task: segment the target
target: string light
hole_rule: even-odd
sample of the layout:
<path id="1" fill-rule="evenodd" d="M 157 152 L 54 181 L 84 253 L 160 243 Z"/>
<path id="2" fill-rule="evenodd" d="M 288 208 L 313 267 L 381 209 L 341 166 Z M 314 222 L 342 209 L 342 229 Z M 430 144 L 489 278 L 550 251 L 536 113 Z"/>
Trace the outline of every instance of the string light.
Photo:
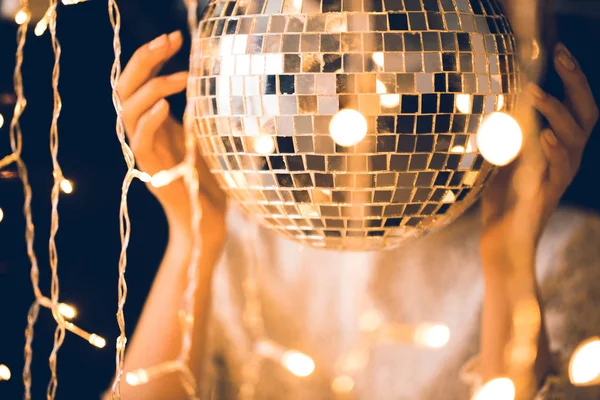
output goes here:
<path id="1" fill-rule="evenodd" d="M 523 142 L 523 136 L 521 128 L 515 119 L 509 115 L 501 112 L 494 112 L 485 117 L 479 129 L 477 136 L 477 145 L 483 157 L 489 162 L 498 166 L 503 166 L 508 164 L 517 157 L 521 149 Z"/>
<path id="2" fill-rule="evenodd" d="M 591 386 L 600 385 L 600 337 L 594 337 L 589 339 L 588 339 L 579 345 L 574 352 L 569 363 L 569 377 L 572 384 L 576 386 Z"/>
<path id="3" fill-rule="evenodd" d="M 192 246 L 190 259 L 187 269 L 187 282 L 180 313 L 182 344 L 177 360 L 169 361 L 153 366 L 128 373 L 125 378 L 127 384 L 134 386 L 146 383 L 155 377 L 176 372 L 185 391 L 190 399 L 199 400 L 199 384 L 188 366 L 191 354 L 195 316 L 194 309 L 198 278 L 198 265 L 200 261 L 202 241 L 200 227 L 202 212 L 199 194 L 199 183 L 196 165 L 197 146 L 196 137 L 186 117 L 185 142 L 185 156 L 182 162 L 167 170 L 158 171 L 152 177 L 135 169 L 133 154 L 124 139 L 124 129 L 120 112 L 120 102 L 116 89 L 120 73 L 120 64 L 118 59 L 120 54 L 120 16 L 118 8 L 114 0 L 109 0 L 109 11 L 114 32 L 114 46 L 115 58 L 111 80 L 113 87 L 113 99 L 117 113 L 117 132 L 128 167 L 128 171 L 123 188 L 121 207 L 122 222 L 125 221 L 127 226 L 125 232 L 122 225 L 122 239 L 129 237 L 129 217 L 127 211 L 126 193 L 132 178 L 127 181 L 128 176 L 137 177 L 155 187 L 161 187 L 169 184 L 178 179 L 183 179 L 191 202 L 191 212 Z M 119 264 L 120 278 L 120 287 L 125 289 L 119 292 L 119 302 L 118 317 L 121 334 L 117 343 L 117 377 L 112 387 L 113 399 L 120 399 L 120 377 L 123 372 L 124 355 L 126 339 L 124 329 L 123 307 L 126 298 L 126 285 L 124 273 L 126 266 L 126 240 L 122 240 L 122 257 Z M 188 1 L 188 21 L 190 25 L 190 32 L 195 32 L 197 23 L 196 16 L 197 1 Z"/>
<path id="4" fill-rule="evenodd" d="M 514 400 L 515 396 L 515 387 L 513 383 L 510 379 L 506 378 L 498 378 L 490 381 L 486 384 L 477 392 L 473 398 L 473 400 Z"/>
<path id="5" fill-rule="evenodd" d="M 0 128 L 2 128 L 4 124 L 4 118 L 2 114 L 0 112 Z"/>
<path id="6" fill-rule="evenodd" d="M 255 348 L 255 352 L 264 358 L 267 358 L 279 363 L 294 375 L 300 377 L 305 377 L 310 375 L 314 372 L 315 364 L 311 357 L 310 357 L 305 354 L 295 350 L 286 350 L 280 345 L 268 339 L 262 339 L 257 342 Z"/>
<path id="7" fill-rule="evenodd" d="M 0 364 L 0 381 L 6 381 L 10 380 L 11 376 L 11 372 L 9 368 L 5 365 L 4 364 Z"/>
<path id="8" fill-rule="evenodd" d="M 25 3 L 25 7 L 27 7 L 20 10 L 16 13 L 15 17 L 15 21 L 18 25 L 22 25 L 28 22 L 30 18 L 30 14 L 28 9 L 28 4 L 24 2 L 28 0 L 22 0 L 22 4 Z"/>
<path id="9" fill-rule="evenodd" d="M 2 208 L 0 208 L 0 221 L 1 223 L 4 217 L 4 212 Z"/>

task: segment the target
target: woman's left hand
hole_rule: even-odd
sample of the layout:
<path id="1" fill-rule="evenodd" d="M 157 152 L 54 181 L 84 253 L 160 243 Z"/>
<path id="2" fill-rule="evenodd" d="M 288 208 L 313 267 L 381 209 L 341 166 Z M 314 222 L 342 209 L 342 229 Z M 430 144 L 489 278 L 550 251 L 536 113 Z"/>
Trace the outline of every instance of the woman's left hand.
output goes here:
<path id="1" fill-rule="evenodd" d="M 482 257 L 491 258 L 489 265 L 502 264 L 506 267 L 515 258 L 521 258 L 524 252 L 534 252 L 541 235 L 549 218 L 558 205 L 560 199 L 578 171 L 585 146 L 598 119 L 599 112 L 586 77 L 575 59 L 563 44 L 558 44 L 554 51 L 554 65 L 564 84 L 565 100 L 561 102 L 532 83 L 528 85 L 527 92 L 533 106 L 548 120 L 550 127 L 542 131 L 540 135 L 525 139 L 524 147 L 518 159 L 508 166 L 501 169 L 484 194 L 482 203 L 483 229 L 481 240 Z M 503 267 L 502 271 L 483 271 L 494 276 L 498 273 L 505 274 L 511 270 Z"/>

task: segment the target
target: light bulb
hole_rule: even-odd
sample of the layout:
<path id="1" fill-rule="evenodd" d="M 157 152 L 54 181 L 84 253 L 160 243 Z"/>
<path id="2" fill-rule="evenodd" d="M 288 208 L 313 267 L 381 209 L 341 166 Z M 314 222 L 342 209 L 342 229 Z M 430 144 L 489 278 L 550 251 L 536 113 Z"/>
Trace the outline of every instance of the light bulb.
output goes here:
<path id="1" fill-rule="evenodd" d="M 264 134 L 261 134 L 253 138 L 254 151 L 260 154 L 267 155 L 273 153 L 275 149 L 275 142 L 272 136 Z"/>
<path id="2" fill-rule="evenodd" d="M 434 348 L 439 348 L 443 347 L 448 343 L 450 336 L 450 330 L 446 325 L 438 324 L 421 324 L 416 327 L 414 334 L 414 340 L 418 345 Z"/>
<path id="3" fill-rule="evenodd" d="M 42 36 L 46 30 L 48 26 L 48 23 L 45 17 L 37 23 L 34 29 L 34 34 L 37 36 Z"/>
<path id="4" fill-rule="evenodd" d="M 166 171 L 160 171 L 155 174 L 151 177 L 151 185 L 157 188 L 165 186 L 172 182 L 173 178 L 171 173 L 170 172 L 165 170 Z"/>
<path id="5" fill-rule="evenodd" d="M 523 142 L 523 136 L 521 128 L 515 119 L 509 115 L 501 112 L 495 112 L 485 117 L 481 125 L 477 134 L 477 145 L 483 157 L 492 164 L 499 166 L 507 165 L 517 157 L 521 149 Z"/>
<path id="6" fill-rule="evenodd" d="M 140 172 L 138 176 L 138 177 L 142 182 L 147 183 L 151 182 L 152 176 L 149 174 L 145 172 Z"/>
<path id="7" fill-rule="evenodd" d="M 60 183 L 60 187 L 63 192 L 67 194 L 69 194 L 73 192 L 73 184 L 67 179 L 62 179 Z"/>
<path id="8" fill-rule="evenodd" d="M 7 381 L 10 380 L 11 376 L 11 372 L 9 368 L 5 365 L 4 364 L 0 364 L 0 381 L 3 380 Z"/>
<path id="9" fill-rule="evenodd" d="M 29 13 L 25 10 L 21 9 L 23 10 L 18 11 L 16 15 L 15 16 L 15 22 L 19 25 L 21 25 L 27 21 L 28 21 L 29 17 Z"/>
<path id="10" fill-rule="evenodd" d="M 332 383 L 331 388 L 333 392 L 338 393 L 348 393 L 352 391 L 354 387 L 355 383 L 353 378 L 347 375 L 342 375 L 335 378 Z"/>
<path id="11" fill-rule="evenodd" d="M 144 383 L 148 383 L 149 377 L 145 370 L 141 369 L 134 372 L 128 372 L 125 379 L 128 384 L 132 386 L 136 386 Z"/>
<path id="12" fill-rule="evenodd" d="M 92 333 L 88 339 L 89 343 L 96 347 L 100 348 L 104 348 L 106 344 L 106 343 L 105 339 L 97 335 Z"/>
<path id="13" fill-rule="evenodd" d="M 295 375 L 300 377 L 304 377 L 308 376 L 312 374 L 315 368 L 315 364 L 313 360 L 308 356 L 295 350 L 290 350 L 285 352 L 282 356 L 282 363 L 289 371 Z"/>
<path id="14" fill-rule="evenodd" d="M 342 146 L 352 146 L 357 144 L 366 136 L 367 130 L 367 122 L 363 115 L 357 111 L 352 109 L 345 109 L 338 112 L 332 119 L 329 126 L 330 135 L 336 143 Z"/>
<path id="15" fill-rule="evenodd" d="M 0 210 L 0 222 L 2 221 L 4 217 L 4 213 L 1 207 Z"/>
<path id="16" fill-rule="evenodd" d="M 455 98 L 455 105 L 459 112 L 466 114 L 470 113 L 472 108 L 472 99 L 471 95 L 467 94 L 458 94 Z"/>
<path id="17" fill-rule="evenodd" d="M 515 396 L 515 387 L 513 383 L 510 379 L 506 378 L 499 378 L 490 381 L 481 388 L 476 394 L 472 400 L 514 400 Z"/>
<path id="18" fill-rule="evenodd" d="M 0 127 L 1 129 L 4 124 L 4 118 L 2 114 L 0 112 Z"/>
<path id="19" fill-rule="evenodd" d="M 569 366 L 569 375 L 571 383 L 576 386 L 585 386 L 600 385 L 600 337 L 595 337 L 590 339 L 589 339 L 579 345 L 572 355 Z"/>
<path id="20" fill-rule="evenodd" d="M 65 303 L 60 303 L 58 306 L 58 310 L 65 318 L 70 319 L 74 318 L 75 317 L 77 313 L 76 309 L 72 306 Z"/>

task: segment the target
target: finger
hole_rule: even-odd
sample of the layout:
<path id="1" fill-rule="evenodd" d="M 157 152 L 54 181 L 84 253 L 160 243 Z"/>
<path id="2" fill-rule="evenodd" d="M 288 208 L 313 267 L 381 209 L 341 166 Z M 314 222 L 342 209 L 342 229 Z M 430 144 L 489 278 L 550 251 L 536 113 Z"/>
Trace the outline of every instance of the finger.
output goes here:
<path id="1" fill-rule="evenodd" d="M 546 93 L 537 85 L 530 83 L 527 90 L 532 99 L 533 105 L 548 121 L 553 131 L 564 145 L 568 147 L 573 147 L 581 150 L 587 139 L 586 135 L 575 119 L 570 110 L 562 103 L 554 97 Z"/>
<path id="2" fill-rule="evenodd" d="M 590 134 L 598 119 L 598 107 L 587 79 L 576 60 L 569 51 L 564 44 L 560 43 L 555 47 L 554 58 L 555 67 L 563 82 L 566 97 L 565 102 L 569 107 L 585 133 Z"/>
<path id="3" fill-rule="evenodd" d="M 127 132 L 131 134 L 137 130 L 136 126 L 140 117 L 152 107 L 156 103 L 163 98 L 182 91 L 186 87 L 187 83 L 188 71 L 183 71 L 167 76 L 162 76 L 151 80 L 145 84 L 128 99 L 122 106 L 122 117 Z"/>
<path id="4" fill-rule="evenodd" d="M 152 153 L 156 133 L 169 115 L 169 104 L 163 97 L 151 107 L 139 120 L 134 134 L 131 138 L 131 147 L 137 159 L 143 163 L 144 159 Z"/>
<path id="5" fill-rule="evenodd" d="M 126 100 L 148 80 L 155 76 L 166 61 L 179 51 L 183 43 L 183 39 L 180 31 L 175 31 L 168 35 L 164 34 L 154 39 L 154 40 L 139 48 L 134 54 L 121 75 L 117 89 L 122 102 Z"/>
<path id="6" fill-rule="evenodd" d="M 578 158 L 574 158 L 569 151 L 560 141 L 551 129 L 547 128 L 541 132 L 540 138 L 541 146 L 548 160 L 548 178 L 552 189 L 559 197 L 570 184 L 577 171 L 579 162 Z"/>

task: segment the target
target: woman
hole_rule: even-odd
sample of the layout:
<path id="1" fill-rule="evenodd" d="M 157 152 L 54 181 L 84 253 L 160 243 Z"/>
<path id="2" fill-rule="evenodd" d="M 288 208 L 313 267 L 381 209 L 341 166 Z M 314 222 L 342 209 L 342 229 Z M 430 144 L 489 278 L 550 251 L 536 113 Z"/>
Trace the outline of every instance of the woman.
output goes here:
<path id="1" fill-rule="evenodd" d="M 202 160 L 198 161 L 201 189 L 203 246 L 196 306 L 197 313 L 191 370 L 202 380 L 209 374 L 202 364 L 209 353 L 221 366 L 223 383 L 215 398 L 234 398 L 241 386 L 243 365 L 249 360 L 249 336 L 242 323 L 244 302 L 242 287 L 253 251 L 258 255 L 258 287 L 267 337 L 287 348 L 294 348 L 310 355 L 317 365 L 313 376 L 296 378 L 276 363 L 264 362 L 256 389 L 256 399 L 332 399 L 330 388 L 337 360 L 355 344 L 359 316 L 356 299 L 366 296 L 388 321 L 412 325 L 427 321 L 447 323 L 452 335 L 447 347 L 435 351 L 398 343 L 370 347 L 370 361 L 357 375 L 355 394 L 366 399 L 467 399 L 470 388 L 458 378 L 461 367 L 479 352 L 478 362 L 470 363 L 476 384 L 507 375 L 515 381 L 520 398 L 598 399 L 599 390 L 571 388 L 563 368 L 576 343 L 600 332 L 600 314 L 594 307 L 600 299 L 600 249 L 600 217 L 570 210 L 555 211 L 560 198 L 577 171 L 586 142 L 598 118 L 598 109 L 580 66 L 563 44 L 558 44 L 554 53 L 555 67 L 564 83 L 566 100 L 562 103 L 533 84 L 528 86 L 529 101 L 551 124 L 533 143 L 527 143 L 519 160 L 502 170 L 483 197 L 480 210 L 469 212 L 452 226 L 400 249 L 379 253 L 338 253 L 301 247 L 271 232 L 260 231 L 258 243 L 247 246 L 253 224 L 227 201 Z M 123 72 L 118 90 L 123 102 L 124 123 L 140 168 L 151 174 L 176 164 L 183 156 L 183 128 L 170 117 L 166 97 L 186 88 L 187 72 L 156 78 L 159 69 L 183 45 L 180 32 L 160 36 L 137 51 Z M 163 188 L 149 188 L 164 207 L 170 226 L 169 245 L 126 356 L 126 371 L 153 366 L 175 358 L 181 344 L 177 312 L 186 282 L 186 267 L 190 252 L 189 199 L 182 181 Z M 534 365 L 526 371 L 510 371 L 503 353 L 511 341 L 511 327 L 522 299 L 536 298 L 543 316 Z M 124 399 L 175 399 L 186 398 L 176 375 L 168 375 L 137 387 L 121 384 Z M 529 191 L 515 185 L 513 177 L 526 173 Z M 209 315 L 212 297 L 214 322 L 209 339 Z M 532 163 L 537 150 L 544 160 L 540 165 Z"/>

